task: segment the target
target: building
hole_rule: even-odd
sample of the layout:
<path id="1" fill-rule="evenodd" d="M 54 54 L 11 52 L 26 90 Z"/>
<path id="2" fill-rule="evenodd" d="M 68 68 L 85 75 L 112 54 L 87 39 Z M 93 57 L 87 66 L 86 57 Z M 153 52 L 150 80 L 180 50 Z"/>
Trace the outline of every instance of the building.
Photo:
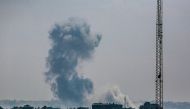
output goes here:
<path id="1" fill-rule="evenodd" d="M 143 106 L 142 104 L 139 109 L 160 109 L 159 105 L 157 104 L 152 104 L 149 102 L 145 102 Z"/>
<path id="2" fill-rule="evenodd" d="M 89 109 L 89 107 L 77 107 L 77 109 Z"/>
<path id="3" fill-rule="evenodd" d="M 128 108 L 123 108 L 123 105 L 119 104 L 109 103 L 95 103 L 93 104 L 92 105 L 92 109 L 135 109 L 130 107 Z"/>
<path id="4" fill-rule="evenodd" d="M 96 103 L 92 104 L 92 109 L 122 109 L 122 105 L 121 104 L 117 104 L 111 103 L 113 104 L 109 103 Z"/>

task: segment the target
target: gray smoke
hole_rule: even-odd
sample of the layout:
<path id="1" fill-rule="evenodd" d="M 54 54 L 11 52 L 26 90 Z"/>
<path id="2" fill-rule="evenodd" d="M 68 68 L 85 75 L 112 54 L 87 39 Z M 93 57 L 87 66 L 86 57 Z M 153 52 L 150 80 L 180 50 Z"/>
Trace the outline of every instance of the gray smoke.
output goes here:
<path id="1" fill-rule="evenodd" d="M 123 104 L 124 107 L 132 107 L 136 109 L 137 109 L 137 106 L 130 100 L 128 96 L 124 94 L 120 91 L 119 87 L 115 86 L 113 87 L 112 87 L 103 91 L 106 91 L 104 92 L 99 96 L 97 101 L 99 102 L 108 103 L 114 103 Z"/>
<path id="2" fill-rule="evenodd" d="M 54 28 L 50 31 L 49 36 L 50 39 L 52 43 L 52 46 L 50 50 L 49 49 L 49 54 L 47 58 L 47 63 L 48 71 L 45 73 L 47 82 L 51 85 L 51 89 L 53 92 L 55 97 L 56 97 L 65 103 L 70 104 L 80 104 L 85 103 L 86 99 L 87 96 L 93 92 L 93 82 L 89 79 L 82 76 L 78 74 L 76 68 L 80 63 L 82 61 L 91 58 L 92 55 L 96 47 L 98 47 L 99 43 L 101 39 L 101 35 L 96 34 L 92 35 L 90 28 L 90 26 L 83 20 L 76 18 L 70 18 L 69 20 L 61 25 L 60 24 L 56 24 Z"/>

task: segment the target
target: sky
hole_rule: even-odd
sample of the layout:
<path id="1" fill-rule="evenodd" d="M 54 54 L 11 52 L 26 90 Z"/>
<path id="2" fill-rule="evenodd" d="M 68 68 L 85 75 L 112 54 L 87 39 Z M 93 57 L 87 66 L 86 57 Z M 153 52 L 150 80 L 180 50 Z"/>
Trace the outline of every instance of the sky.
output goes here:
<path id="1" fill-rule="evenodd" d="M 48 51 L 51 46 L 49 38 L 48 40 L 49 31 L 51 30 L 55 23 L 61 23 L 71 17 L 78 17 L 84 19 L 90 24 L 92 31 L 102 34 L 102 39 L 99 46 L 96 49 L 93 55 L 93 58 L 88 61 L 82 63 L 77 69 L 81 74 L 91 79 L 94 83 L 95 91 L 100 92 L 106 87 L 118 86 L 122 92 L 128 95 L 133 101 L 146 100 L 154 100 L 155 91 L 155 87 L 154 83 L 155 79 L 155 44 L 156 0 L 0 0 L 0 99 L 36 100 L 50 100 L 54 98 L 49 86 L 45 81 L 45 77 L 43 73 L 47 71 L 46 64 L 46 59 L 48 55 Z M 164 0 L 164 53 L 164 99 L 167 101 L 190 101 L 190 78 L 190 71 L 189 67 L 190 63 L 190 49 L 187 48 L 190 46 L 190 25 L 189 0 Z"/>

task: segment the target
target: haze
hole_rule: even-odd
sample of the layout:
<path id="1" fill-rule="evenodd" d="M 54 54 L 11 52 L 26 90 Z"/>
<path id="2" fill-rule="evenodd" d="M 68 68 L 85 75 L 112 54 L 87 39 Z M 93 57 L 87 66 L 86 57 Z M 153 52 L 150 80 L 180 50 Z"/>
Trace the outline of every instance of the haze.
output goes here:
<path id="1" fill-rule="evenodd" d="M 131 99 L 136 101 L 143 100 L 154 100 L 154 94 L 155 88 L 154 84 L 155 64 L 155 29 L 156 7 L 156 0 L 48 0 L 44 1 L 34 0 L 0 0 L 0 85 L 0 99 L 40 100 L 49 100 L 54 99 L 49 85 L 45 83 L 45 79 L 44 72 L 47 71 L 46 64 L 46 58 L 48 55 L 48 51 L 50 48 L 50 40 L 48 39 L 49 31 L 55 23 L 59 23 L 71 17 L 77 17 L 85 19 L 90 24 L 92 29 L 102 34 L 102 39 L 100 44 L 90 61 L 84 63 L 78 68 L 78 72 L 80 72 L 94 82 L 95 91 L 100 92 L 106 87 L 111 87 L 115 85 L 119 86 L 122 92 L 128 95 Z M 190 25 L 189 0 L 164 0 L 164 99 L 174 101 L 190 101 L 190 78 L 190 71 L 189 67 L 190 63 L 190 49 L 187 48 L 190 46 Z"/>

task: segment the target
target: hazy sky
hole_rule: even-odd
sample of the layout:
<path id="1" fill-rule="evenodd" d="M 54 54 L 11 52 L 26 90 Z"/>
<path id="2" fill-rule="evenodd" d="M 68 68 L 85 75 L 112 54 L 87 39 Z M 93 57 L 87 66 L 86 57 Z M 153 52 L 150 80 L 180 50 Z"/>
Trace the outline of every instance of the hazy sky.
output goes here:
<path id="1" fill-rule="evenodd" d="M 50 41 L 48 38 L 48 33 L 49 31 L 55 23 L 60 23 L 71 17 L 79 17 L 84 19 L 91 25 L 91 29 L 102 34 L 102 39 L 99 46 L 94 54 L 93 59 L 80 65 L 78 71 L 94 81 L 95 91 L 102 91 L 106 87 L 110 87 L 115 85 L 119 86 L 122 92 L 128 95 L 133 100 L 153 100 L 155 88 L 154 83 L 155 75 L 155 32 L 156 0 L 0 0 L 0 99 L 13 99 L 36 100 L 49 100 L 53 98 L 49 85 L 45 83 L 44 72 L 48 70 L 45 65 L 48 54 L 48 50 L 50 49 Z M 190 0 L 164 0 L 164 100 L 181 101 L 190 101 L 190 49 L 190 20 Z"/>

